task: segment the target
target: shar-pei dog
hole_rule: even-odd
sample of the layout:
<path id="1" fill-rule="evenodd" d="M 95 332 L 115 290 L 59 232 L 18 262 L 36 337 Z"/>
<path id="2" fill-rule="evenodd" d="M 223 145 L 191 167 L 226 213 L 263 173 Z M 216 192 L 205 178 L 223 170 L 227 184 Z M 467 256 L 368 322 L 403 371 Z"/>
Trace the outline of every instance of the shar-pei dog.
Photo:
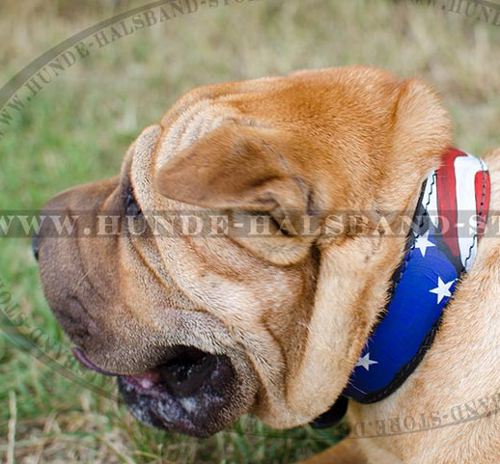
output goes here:
<path id="1" fill-rule="evenodd" d="M 309 424 L 331 426 L 346 413 L 351 432 L 341 443 L 307 462 L 317 463 L 495 464 L 500 458 L 500 348 L 500 245 L 495 211 L 500 210 L 500 151 L 477 158 L 453 147 L 450 120 L 437 95 L 417 79 L 399 80 L 386 71 L 358 66 L 296 73 L 288 76 L 206 86 L 187 93 L 157 123 L 146 128 L 130 146 L 118 177 L 73 188 L 54 197 L 43 209 L 47 216 L 56 212 L 81 218 L 71 236 L 62 238 L 48 225 L 34 238 L 33 247 L 39 261 L 44 292 L 55 315 L 75 345 L 74 354 L 86 367 L 117 377 L 119 390 L 134 417 L 149 425 L 201 437 L 219 432 L 245 414 L 252 414 L 274 428 L 288 428 Z"/>

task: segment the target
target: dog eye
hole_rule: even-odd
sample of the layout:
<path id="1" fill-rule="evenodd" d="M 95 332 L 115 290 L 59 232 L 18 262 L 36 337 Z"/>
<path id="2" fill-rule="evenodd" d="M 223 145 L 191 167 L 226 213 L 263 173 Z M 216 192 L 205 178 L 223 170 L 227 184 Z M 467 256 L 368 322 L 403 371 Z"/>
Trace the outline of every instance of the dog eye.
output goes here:
<path id="1" fill-rule="evenodd" d="M 141 215 L 142 211 L 138 204 L 131 186 L 127 191 L 127 193 L 125 201 L 125 212 L 126 216 L 133 217 L 137 217 Z"/>

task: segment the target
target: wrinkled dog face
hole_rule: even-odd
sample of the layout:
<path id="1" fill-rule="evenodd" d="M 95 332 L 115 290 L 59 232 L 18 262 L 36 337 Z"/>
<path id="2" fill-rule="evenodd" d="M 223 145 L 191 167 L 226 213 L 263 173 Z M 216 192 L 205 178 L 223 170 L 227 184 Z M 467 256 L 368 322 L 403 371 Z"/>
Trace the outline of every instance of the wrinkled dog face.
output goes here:
<path id="1" fill-rule="evenodd" d="M 74 353 L 87 367 L 118 376 L 119 389 L 134 415 L 148 424 L 199 436 L 217 432 L 245 413 L 253 412 L 274 426 L 285 427 L 307 422 L 330 405 L 342 387 L 366 336 L 377 317 L 375 313 L 360 313 L 351 293 L 356 287 L 368 298 L 371 271 L 384 283 L 398 260 L 369 262 L 374 247 L 342 235 L 324 241 L 319 232 L 303 236 L 278 225 L 297 223 L 303 217 L 314 218 L 317 224 L 334 211 L 366 210 L 375 204 L 410 208 L 413 191 L 434 161 L 428 154 L 447 145 L 446 119 L 425 87 L 399 82 L 384 72 L 356 67 L 202 88 L 189 93 L 166 114 L 160 125 L 148 127 L 129 148 L 119 177 L 65 191 L 46 204 L 46 211 L 86 215 L 71 238 L 57 238 L 46 228 L 36 240 L 44 290 L 52 309 L 77 348 Z M 176 220 L 183 211 L 199 214 L 221 214 L 229 218 L 227 230 L 215 237 L 186 235 L 179 230 Z M 423 134 L 411 138 L 403 122 L 411 99 L 420 98 L 433 111 L 432 134 L 424 147 L 415 145 Z M 405 190 L 384 189 L 391 177 L 392 148 L 399 138 L 426 161 L 398 171 L 405 179 Z M 257 214 L 269 218 L 273 236 L 252 237 L 236 229 L 241 214 Z M 100 229 L 98 214 L 116 215 L 117 233 L 88 236 L 86 229 Z M 343 262 L 354 275 L 357 287 L 329 282 L 336 265 L 341 271 Z M 160 215 L 177 233 L 154 234 L 150 211 Z M 382 298 L 385 287 L 381 285 L 371 299 Z M 140 234 L 130 233 L 130 227 L 145 231 Z M 356 271 L 358 260 L 363 273 Z"/>

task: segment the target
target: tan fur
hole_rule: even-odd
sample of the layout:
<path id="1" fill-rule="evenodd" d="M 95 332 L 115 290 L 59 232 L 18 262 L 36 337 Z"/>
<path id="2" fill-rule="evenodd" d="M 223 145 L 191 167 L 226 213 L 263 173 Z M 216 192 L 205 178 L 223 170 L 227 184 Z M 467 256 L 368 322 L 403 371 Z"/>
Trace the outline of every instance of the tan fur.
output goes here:
<path id="1" fill-rule="evenodd" d="M 46 238 L 41 249 L 42 276 L 47 297 L 64 325 L 68 290 L 76 279 L 85 283 L 74 291 L 87 297 L 94 287 L 103 300 L 93 297 L 83 316 L 75 309 L 71 319 L 93 320 L 91 331 L 76 337 L 94 363 L 120 373 L 140 372 L 156 365 L 165 346 L 182 343 L 230 356 L 240 374 L 246 411 L 255 414 L 271 426 L 283 428 L 305 424 L 329 408 L 342 391 L 375 322 L 385 306 L 390 279 L 402 256 L 405 234 L 387 237 L 378 222 L 383 211 L 413 213 L 423 179 L 439 165 L 440 155 L 451 142 L 449 120 L 437 97 L 419 80 L 401 81 L 384 71 L 359 66 L 301 73 L 287 77 L 218 85 L 195 90 L 180 100 L 164 117 L 161 124 L 147 128 L 129 149 L 120 179 L 78 188 L 56 198 L 46 208 L 77 209 L 94 201 L 96 207 L 119 207 L 123 184 L 130 179 L 142 210 L 227 211 L 236 218 L 240 211 L 256 211 L 292 222 L 306 214 L 321 224 L 338 211 L 369 211 L 371 234 L 296 235 L 254 239 L 238 236 L 232 229 L 224 239 L 182 236 L 147 238 L 112 237 L 97 243 L 79 237 L 71 248 Z M 482 241 L 477 263 L 460 286 L 432 348 L 414 374 L 390 398 L 370 406 L 351 405 L 348 416 L 352 424 L 445 409 L 500 391 L 498 346 L 500 323 L 496 315 L 500 292 L 500 246 L 494 238 Z M 434 431 L 380 438 L 350 439 L 309 463 L 493 463 L 500 454 L 498 415 Z M 488 156 L 493 186 L 492 210 L 500 210 L 500 157 L 498 151 Z M 392 215 L 390 226 L 408 230 L 398 214 Z M 66 321 L 66 330 L 75 337 L 74 324 Z M 68 272 L 68 279 L 57 280 L 62 268 Z"/>
<path id="2" fill-rule="evenodd" d="M 490 416 L 430 431 L 376 439 L 350 437 L 342 444 L 304 462 L 308 464 L 334 463 L 341 462 L 364 463 L 359 456 L 346 458 L 350 453 L 349 443 L 363 454 L 368 463 L 384 463 L 434 464 L 465 463 L 488 464 L 497 462 L 500 456 L 500 422 L 498 414 L 500 409 L 499 356 L 500 327 L 497 316 L 500 293 L 500 243 L 495 234 L 481 242 L 478 260 L 471 272 L 462 282 L 452 303 L 448 306 L 443 324 L 432 347 L 414 374 L 409 377 L 401 388 L 384 401 L 370 406 L 350 405 L 349 418 L 352 424 L 368 423 L 395 418 L 430 416 L 434 413 L 450 415 L 452 410 L 460 419 L 459 406 L 464 418 L 474 417 L 474 407 L 467 414 L 464 405 L 475 405 L 479 414 Z M 500 149 L 489 154 L 484 158 L 490 169 L 492 185 L 492 211 L 497 213 L 500 207 Z M 490 227 L 494 227 L 498 235 L 499 219 L 498 213 L 490 219 Z M 481 406 L 480 400 L 489 401 Z"/>

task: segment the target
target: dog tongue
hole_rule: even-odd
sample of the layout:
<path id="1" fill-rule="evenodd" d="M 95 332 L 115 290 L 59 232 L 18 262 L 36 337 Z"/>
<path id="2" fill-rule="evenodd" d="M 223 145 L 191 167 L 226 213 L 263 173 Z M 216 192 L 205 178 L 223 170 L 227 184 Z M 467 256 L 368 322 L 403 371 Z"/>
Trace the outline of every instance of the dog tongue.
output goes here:
<path id="1" fill-rule="evenodd" d="M 160 379 L 160 375 L 156 372 L 152 371 L 146 371 L 145 373 L 137 375 L 129 376 L 125 376 L 128 380 L 144 389 L 148 389 L 159 383 Z M 75 347 L 72 351 L 76 359 L 86 368 L 107 376 L 112 376 L 117 377 L 121 375 L 114 373 L 105 370 L 97 366 L 91 361 L 88 358 L 80 348 Z"/>
<path id="2" fill-rule="evenodd" d="M 117 376 L 117 374 L 107 371 L 97 366 L 91 361 L 88 358 L 81 349 L 76 347 L 72 349 L 73 354 L 78 361 L 86 368 L 107 376 Z"/>
<path id="3" fill-rule="evenodd" d="M 147 390 L 160 383 L 161 379 L 160 375 L 156 372 L 152 371 L 148 371 L 142 374 L 130 376 L 124 376 L 128 381 L 142 388 Z"/>

